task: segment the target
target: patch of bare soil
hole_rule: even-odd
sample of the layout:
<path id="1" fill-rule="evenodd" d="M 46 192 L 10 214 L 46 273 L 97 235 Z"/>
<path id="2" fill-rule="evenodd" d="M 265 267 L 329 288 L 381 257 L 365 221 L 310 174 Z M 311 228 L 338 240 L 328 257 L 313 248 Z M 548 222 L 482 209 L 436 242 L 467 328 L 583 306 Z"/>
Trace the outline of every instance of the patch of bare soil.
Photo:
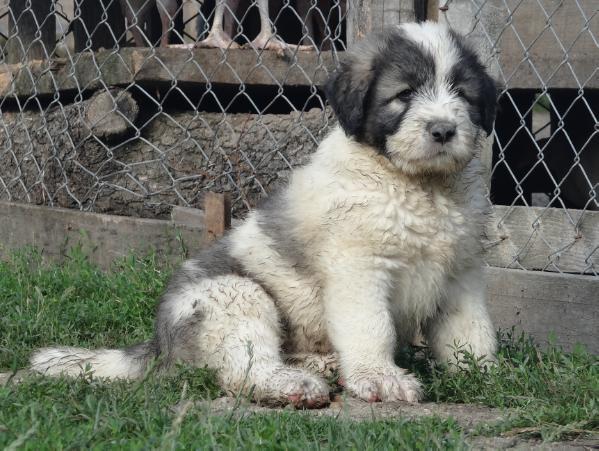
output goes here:
<path id="1" fill-rule="evenodd" d="M 599 449 L 599 436 L 591 438 L 548 443 L 544 443 L 539 440 L 529 439 L 515 431 L 513 436 L 490 437 L 476 436 L 469 436 L 480 424 L 492 425 L 506 419 L 510 412 L 504 409 L 497 409 L 479 405 L 424 402 L 416 405 L 401 402 L 369 403 L 352 398 L 346 398 L 338 396 L 327 408 L 299 411 L 298 414 L 310 415 L 323 417 L 328 416 L 359 421 L 368 420 L 377 420 L 397 418 L 408 419 L 415 419 L 427 416 L 437 416 L 443 418 L 452 418 L 458 423 L 465 433 L 467 442 L 472 449 L 507 449 L 526 450 L 530 449 L 541 450 L 584 450 Z M 242 401 L 232 397 L 223 397 L 210 401 L 203 401 L 196 403 L 195 407 L 205 409 L 212 414 L 232 414 L 239 416 L 285 411 L 289 411 L 291 407 L 268 407 Z M 176 410 L 189 409 L 190 405 L 183 402 Z"/>

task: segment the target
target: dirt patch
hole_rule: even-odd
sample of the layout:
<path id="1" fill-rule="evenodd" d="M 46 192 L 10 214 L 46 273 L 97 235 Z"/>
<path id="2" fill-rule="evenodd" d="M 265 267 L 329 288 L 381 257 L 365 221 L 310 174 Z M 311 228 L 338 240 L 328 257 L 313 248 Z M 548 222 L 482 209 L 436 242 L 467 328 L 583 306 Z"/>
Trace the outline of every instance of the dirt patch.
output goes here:
<path id="1" fill-rule="evenodd" d="M 599 449 L 599 435 L 595 437 L 568 441 L 545 443 L 539 440 L 529 439 L 521 435 L 498 437 L 468 436 L 480 425 L 492 425 L 506 419 L 511 414 L 509 410 L 492 408 L 480 405 L 424 402 L 416 405 L 402 402 L 368 403 L 352 398 L 346 398 L 338 397 L 329 407 L 320 409 L 297 411 L 300 415 L 311 415 L 321 417 L 327 416 L 358 421 L 400 418 L 405 419 L 415 419 L 428 416 L 437 416 L 443 418 L 453 418 L 460 426 L 466 435 L 466 440 L 471 449 L 514 449 L 518 450 L 539 449 L 549 449 L 584 450 Z M 289 407 L 273 408 L 240 401 L 232 397 L 222 397 L 209 401 L 201 401 L 193 404 L 194 407 L 204 409 L 211 414 L 221 415 L 233 413 L 237 416 L 244 416 L 294 410 Z M 178 412 L 187 411 L 191 406 L 191 402 L 184 402 L 175 407 Z"/>
<path id="2" fill-rule="evenodd" d="M 427 416 L 438 416 L 442 418 L 453 417 L 466 432 L 471 431 L 480 423 L 493 423 L 505 419 L 507 415 L 505 411 L 477 405 L 457 404 L 440 404 L 427 402 L 414 405 L 402 402 L 369 403 L 353 398 L 346 398 L 338 397 L 336 401 L 331 403 L 328 408 L 298 411 L 299 413 L 316 416 L 331 416 L 342 419 L 363 420 L 378 420 L 392 418 L 401 418 L 414 419 Z M 222 397 L 209 401 L 199 401 L 198 407 L 205 408 L 216 414 L 229 413 L 233 410 L 237 410 L 240 415 L 249 415 L 257 413 L 264 413 L 294 410 L 288 407 L 273 408 L 239 401 L 232 397 Z"/>

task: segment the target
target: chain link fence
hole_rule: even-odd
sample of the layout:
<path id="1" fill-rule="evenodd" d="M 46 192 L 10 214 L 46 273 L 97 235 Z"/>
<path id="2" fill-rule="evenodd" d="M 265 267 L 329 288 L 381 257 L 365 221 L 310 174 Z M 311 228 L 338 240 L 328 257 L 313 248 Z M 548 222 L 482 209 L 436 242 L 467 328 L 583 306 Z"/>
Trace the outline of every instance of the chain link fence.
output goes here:
<path id="1" fill-rule="evenodd" d="M 200 207 L 205 191 L 230 192 L 234 216 L 241 217 L 287 178 L 292 167 L 303 164 L 335 121 L 319 88 L 349 43 L 361 35 L 356 29 L 357 12 L 374 11 L 363 27 L 373 29 L 402 20 L 436 18 L 466 33 L 482 47 L 502 89 L 492 151 L 487 156 L 491 176 L 490 197 L 495 205 L 495 219 L 489 227 L 488 264 L 505 267 L 598 275 L 595 262 L 599 256 L 599 211 L 598 60 L 599 21 L 596 0 L 466 0 L 442 1 L 284 0 L 3 0 L 0 12 L 0 199 L 131 216 L 166 218 L 174 205 Z"/>

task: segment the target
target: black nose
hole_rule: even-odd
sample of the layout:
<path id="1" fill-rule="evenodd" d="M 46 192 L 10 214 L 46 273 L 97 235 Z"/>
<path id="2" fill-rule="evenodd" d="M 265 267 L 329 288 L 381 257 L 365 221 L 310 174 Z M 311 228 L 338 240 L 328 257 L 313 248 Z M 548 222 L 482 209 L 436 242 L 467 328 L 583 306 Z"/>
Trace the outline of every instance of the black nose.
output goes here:
<path id="1" fill-rule="evenodd" d="M 456 132 L 456 127 L 455 123 L 447 121 L 437 121 L 429 124 L 429 130 L 432 137 L 435 142 L 446 143 L 452 139 Z"/>

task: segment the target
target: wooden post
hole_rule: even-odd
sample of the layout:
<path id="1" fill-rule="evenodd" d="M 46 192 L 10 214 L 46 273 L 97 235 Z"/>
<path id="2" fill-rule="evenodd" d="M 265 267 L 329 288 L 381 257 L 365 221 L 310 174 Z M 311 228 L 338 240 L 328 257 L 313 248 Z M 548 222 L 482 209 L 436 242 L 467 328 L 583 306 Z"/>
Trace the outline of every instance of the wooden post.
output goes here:
<path id="1" fill-rule="evenodd" d="M 346 36 L 347 44 L 350 47 L 356 42 L 362 39 L 372 28 L 371 2 L 368 0 L 351 0 L 348 2 Z"/>
<path id="2" fill-rule="evenodd" d="M 347 16 L 347 42 L 350 46 L 361 39 L 370 32 L 375 31 L 381 31 L 386 27 L 396 25 L 403 22 L 415 21 L 414 0 L 397 0 L 393 1 L 379 0 L 354 0 L 349 2 L 349 6 Z"/>
<path id="3" fill-rule="evenodd" d="M 53 53 L 56 37 L 56 23 L 53 4 L 53 0 L 9 0 L 9 38 L 6 45 L 7 63 L 12 64 L 20 63 L 29 60 L 37 60 L 46 59 Z M 41 36 L 36 38 L 39 29 Z"/>
<path id="4" fill-rule="evenodd" d="M 208 192 L 204 197 L 204 226 L 203 233 L 205 242 L 211 242 L 223 236 L 226 230 L 230 228 L 231 224 L 231 203 L 228 194 Z"/>
<path id="5" fill-rule="evenodd" d="M 120 47 L 125 40 L 125 20 L 121 10 L 119 1 L 111 0 L 75 0 L 74 5 L 74 10 L 75 18 L 73 22 L 73 27 L 75 43 L 75 51 L 80 52 L 86 50 L 90 50 L 95 51 L 101 48 L 111 49 Z"/>
<path id="6" fill-rule="evenodd" d="M 438 21 L 439 15 L 439 0 L 427 0 L 426 5 L 426 19 L 429 20 L 434 21 Z"/>

